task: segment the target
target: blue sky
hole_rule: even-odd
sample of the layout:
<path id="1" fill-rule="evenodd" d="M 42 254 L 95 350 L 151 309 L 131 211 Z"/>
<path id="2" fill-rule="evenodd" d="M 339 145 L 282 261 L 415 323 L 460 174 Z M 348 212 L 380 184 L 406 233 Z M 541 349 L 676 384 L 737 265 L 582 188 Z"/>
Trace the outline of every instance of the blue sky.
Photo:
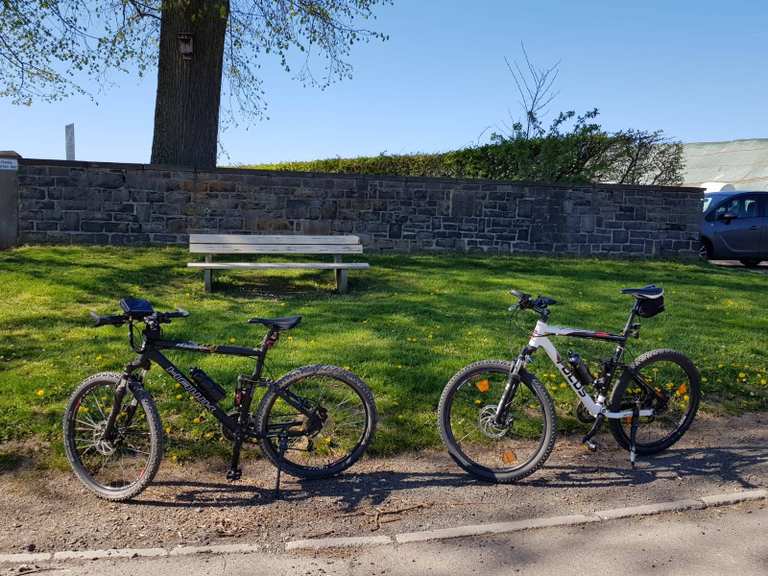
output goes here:
<path id="1" fill-rule="evenodd" d="M 768 69 L 765 65 L 768 48 L 768 4 L 754 0 L 709 1 L 485 0 L 396 0 L 394 5 L 381 8 L 373 27 L 390 35 L 389 41 L 357 45 L 351 56 L 355 77 L 322 90 L 304 87 L 272 63 L 265 63 L 263 79 L 269 105 L 268 119 L 225 131 L 220 138 L 229 156 L 219 159 L 224 164 L 425 151 L 443 151 L 481 141 L 518 111 L 517 96 L 503 57 L 519 60 L 521 40 L 539 68 L 560 61 L 559 95 L 552 106 L 553 111 L 599 107 L 604 127 L 613 128 L 663 129 L 670 136 L 686 141 L 719 140 L 768 136 Z M 64 123 L 76 123 L 78 160 L 148 162 L 151 149 L 155 75 L 143 80 L 115 74 L 115 86 L 100 95 L 98 106 L 81 97 L 54 104 L 36 103 L 28 109 L 0 99 L 0 149 L 14 149 L 26 157 L 57 158 L 64 157 Z"/>

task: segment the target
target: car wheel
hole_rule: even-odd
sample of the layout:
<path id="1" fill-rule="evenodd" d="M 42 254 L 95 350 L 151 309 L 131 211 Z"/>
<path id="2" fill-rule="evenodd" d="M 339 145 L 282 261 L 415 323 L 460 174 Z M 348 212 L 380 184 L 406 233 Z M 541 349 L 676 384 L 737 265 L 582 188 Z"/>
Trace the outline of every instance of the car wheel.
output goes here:
<path id="1" fill-rule="evenodd" d="M 758 267 L 761 261 L 760 259 L 741 259 L 740 261 L 745 267 L 750 268 L 754 268 Z"/>
<path id="2" fill-rule="evenodd" d="M 700 245 L 698 253 L 700 257 L 704 260 L 708 260 L 712 259 L 713 255 L 713 251 L 711 242 L 705 238 L 700 241 Z"/>

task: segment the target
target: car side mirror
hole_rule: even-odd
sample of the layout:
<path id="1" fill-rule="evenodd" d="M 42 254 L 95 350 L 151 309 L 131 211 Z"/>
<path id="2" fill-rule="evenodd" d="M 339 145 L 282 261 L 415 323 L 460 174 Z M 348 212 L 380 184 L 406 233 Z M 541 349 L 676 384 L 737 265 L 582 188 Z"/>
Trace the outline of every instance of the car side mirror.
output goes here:
<path id="1" fill-rule="evenodd" d="M 737 218 L 736 214 L 732 212 L 726 212 L 718 216 L 718 219 L 722 220 L 728 224 L 733 220 Z"/>

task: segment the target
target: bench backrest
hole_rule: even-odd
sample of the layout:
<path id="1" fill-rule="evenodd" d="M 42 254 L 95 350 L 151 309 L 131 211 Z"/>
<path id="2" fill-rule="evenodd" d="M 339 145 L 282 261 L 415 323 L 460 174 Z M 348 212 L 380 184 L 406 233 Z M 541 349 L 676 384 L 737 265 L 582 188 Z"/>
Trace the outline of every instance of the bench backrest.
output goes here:
<path id="1" fill-rule="evenodd" d="M 235 254 L 239 253 L 252 254 L 359 254 L 364 252 L 359 237 L 353 235 L 335 236 L 270 235 L 233 235 L 211 234 L 189 234 L 190 253 L 215 254 Z"/>

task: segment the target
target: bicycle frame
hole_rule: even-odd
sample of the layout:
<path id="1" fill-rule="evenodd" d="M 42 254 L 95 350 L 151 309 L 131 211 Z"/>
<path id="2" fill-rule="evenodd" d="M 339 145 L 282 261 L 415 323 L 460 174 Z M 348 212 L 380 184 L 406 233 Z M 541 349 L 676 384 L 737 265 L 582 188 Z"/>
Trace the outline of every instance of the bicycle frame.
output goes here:
<path id="1" fill-rule="evenodd" d="M 638 308 L 633 307 L 623 331 L 619 334 L 551 325 L 547 324 L 548 312 L 545 310 L 537 322 L 527 345 L 519 355 L 510 374 L 510 378 L 497 407 L 496 418 L 498 422 L 502 421 L 505 408 L 513 397 L 520 380 L 519 374 L 529 363 L 534 352 L 541 347 L 589 413 L 596 418 L 618 419 L 633 416 L 634 410 L 610 411 L 604 406 L 607 399 L 601 390 L 595 399 L 588 394 L 580 380 L 568 364 L 564 360 L 548 336 L 562 336 L 615 342 L 617 345 L 613 355 L 608 364 L 609 368 L 604 376 L 604 383 L 606 387 L 610 385 L 615 368 L 620 365 L 625 350 L 626 342 L 629 337 L 638 333 L 639 324 L 633 324 Z M 636 416 L 653 416 L 655 413 L 653 409 L 639 409 Z M 646 385 L 634 371 L 630 371 L 631 376 L 641 384 Z M 624 365 L 625 371 L 630 369 Z"/>
<path id="2" fill-rule="evenodd" d="M 544 320 L 539 320 L 528 343 L 529 349 L 537 350 L 541 347 L 571 388 L 577 395 L 580 401 L 592 416 L 596 416 L 602 413 L 607 419 L 617 419 L 633 416 L 633 410 L 609 411 L 604 405 L 606 398 L 603 394 L 598 394 L 597 398 L 593 398 L 588 394 L 583 385 L 574 372 L 561 356 L 549 336 L 564 336 L 618 342 L 613 358 L 614 362 L 618 362 L 623 355 L 627 338 L 626 334 L 622 335 L 549 325 Z M 639 416 L 654 416 L 654 409 L 640 409 Z M 524 366 L 527 362 L 523 358 Z"/>
<path id="3" fill-rule="evenodd" d="M 156 364 L 181 385 L 183 389 L 208 411 L 241 442 L 247 436 L 255 436 L 249 433 L 248 423 L 254 388 L 258 385 L 272 389 L 291 405 L 313 421 L 315 415 L 295 394 L 274 388 L 274 381 L 261 379 L 267 351 L 278 341 L 279 335 L 277 331 L 271 330 L 266 334 L 258 348 L 252 348 L 235 346 L 198 344 L 190 341 L 170 340 L 159 338 L 159 330 L 146 329 L 143 333 L 144 337 L 141 346 L 137 349 L 138 357 L 126 366 L 124 375 L 128 382 L 137 380 L 134 372 L 141 370 L 139 382 L 142 386 L 145 373 L 150 369 L 152 363 Z M 246 378 L 246 386 L 242 389 L 243 395 L 236 404 L 239 412 L 239 421 L 234 418 L 208 399 L 202 389 L 169 359 L 160 350 L 174 350 L 188 352 L 247 357 L 256 359 L 256 365 L 250 378 Z M 293 424 L 289 422 L 280 426 L 283 434 L 290 436 L 296 435 L 287 429 Z M 124 394 L 116 394 L 115 399 L 116 410 L 111 411 L 115 414 L 119 408 Z M 111 430 L 112 426 L 108 424 L 107 429 Z"/>

